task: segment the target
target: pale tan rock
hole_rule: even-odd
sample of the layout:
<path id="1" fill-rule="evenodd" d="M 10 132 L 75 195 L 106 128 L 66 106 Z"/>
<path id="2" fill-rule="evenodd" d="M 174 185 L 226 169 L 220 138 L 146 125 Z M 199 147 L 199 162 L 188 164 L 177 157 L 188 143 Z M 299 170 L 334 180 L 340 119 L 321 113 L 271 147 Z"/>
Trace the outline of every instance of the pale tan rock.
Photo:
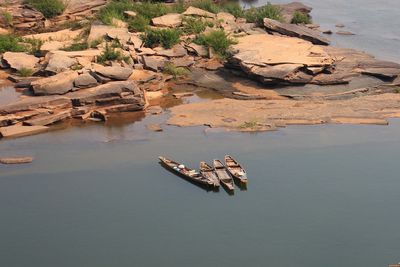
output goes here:
<path id="1" fill-rule="evenodd" d="M 43 43 L 43 44 L 40 48 L 41 51 L 46 52 L 57 50 L 59 50 L 71 44 L 71 42 L 52 41 L 47 41 Z"/>
<path id="2" fill-rule="evenodd" d="M 9 34 L 9 30 L 4 28 L 0 28 L 0 35 L 5 35 Z"/>
<path id="3" fill-rule="evenodd" d="M 4 158 L 0 158 L 0 163 L 5 164 L 22 164 L 31 163 L 33 161 L 33 157 L 6 157 L 8 158 L 2 157 Z"/>
<path id="4" fill-rule="evenodd" d="M 187 55 L 187 51 L 182 45 L 178 44 L 176 44 L 170 49 L 166 49 L 159 47 L 153 49 L 155 52 L 156 50 L 156 55 L 170 57 L 182 57 Z"/>
<path id="5" fill-rule="evenodd" d="M 220 12 L 216 14 L 216 18 L 217 20 L 221 20 L 224 23 L 229 23 L 227 24 L 234 23 L 235 23 L 235 16 L 232 15 L 232 14 L 225 12 Z"/>
<path id="6" fill-rule="evenodd" d="M 72 90 L 74 86 L 74 80 L 80 75 L 75 71 L 65 71 L 53 76 L 34 81 L 30 84 L 35 95 L 47 95 L 64 94 Z"/>
<path id="7" fill-rule="evenodd" d="M 77 59 L 69 57 L 62 54 L 57 54 L 49 53 L 49 60 L 45 70 L 54 73 L 59 73 L 70 69 L 70 67 L 77 63 Z"/>
<path id="8" fill-rule="evenodd" d="M 216 16 L 216 15 L 212 13 L 192 6 L 189 6 L 186 11 L 181 14 L 185 15 L 198 16 L 202 17 L 213 18 L 217 17 Z"/>
<path id="9" fill-rule="evenodd" d="M 24 36 L 24 37 L 33 39 L 37 39 L 45 42 L 48 41 L 61 41 L 59 42 L 67 41 L 71 41 L 77 39 L 81 35 L 82 31 L 81 29 L 77 30 L 74 31 L 69 29 L 59 31 L 55 32 L 49 32 L 37 34 L 33 34 Z"/>
<path id="10" fill-rule="evenodd" d="M 124 15 L 128 17 L 136 17 L 137 15 L 137 13 L 133 11 L 124 11 Z"/>
<path id="11" fill-rule="evenodd" d="M 17 70 L 26 69 L 35 70 L 40 59 L 32 55 L 29 55 L 23 52 L 7 52 L 3 54 L 3 60 L 13 69 Z"/>
<path id="12" fill-rule="evenodd" d="M 180 14 L 175 13 L 172 13 L 168 14 L 158 17 L 152 19 L 152 23 L 154 26 L 163 27 L 171 27 L 171 28 L 180 26 L 182 23 L 182 15 Z"/>
<path id="13" fill-rule="evenodd" d="M 106 36 L 107 36 L 112 39 L 114 39 L 118 38 L 121 42 L 125 43 L 130 39 L 131 33 L 130 35 L 127 28 L 120 28 L 112 26 L 104 25 L 92 25 L 88 39 L 88 43 L 102 39 Z"/>
<path id="14" fill-rule="evenodd" d="M 4 138 L 19 137 L 37 134 L 48 130 L 49 128 L 45 126 L 32 126 L 12 125 L 14 126 L 2 127 L 0 129 L 0 136 Z"/>
<path id="15" fill-rule="evenodd" d="M 116 27 L 119 28 L 126 28 L 128 27 L 127 23 L 121 20 L 116 18 L 112 18 L 111 24 Z"/>
<path id="16" fill-rule="evenodd" d="M 237 51 L 233 58 L 248 64 L 260 65 L 293 64 L 302 64 L 308 66 L 320 66 L 331 65 L 335 60 L 327 54 L 322 47 L 314 45 L 307 41 L 301 39 L 288 37 L 263 34 L 254 34 L 237 39 L 239 44 L 233 45 L 233 50 Z"/>

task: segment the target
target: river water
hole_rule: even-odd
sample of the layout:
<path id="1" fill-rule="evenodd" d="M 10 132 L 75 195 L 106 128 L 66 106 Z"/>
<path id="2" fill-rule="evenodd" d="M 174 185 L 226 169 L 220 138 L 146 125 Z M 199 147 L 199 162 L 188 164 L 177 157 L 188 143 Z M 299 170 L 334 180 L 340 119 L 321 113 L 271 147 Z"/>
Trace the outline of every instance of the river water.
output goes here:
<path id="1" fill-rule="evenodd" d="M 353 126 L 347 125 L 293 126 L 274 132 L 252 134 L 210 131 L 202 127 L 180 128 L 163 125 L 164 133 L 147 132 L 145 125 L 165 120 L 165 115 L 144 117 L 140 114 L 131 117 L 132 123 L 120 123 L 77 125 L 35 136 L 12 140 L 0 141 L 0 155 L 32 155 L 36 158 L 32 164 L 16 166 L 0 166 L 0 266 L 15 267 L 57 267 L 206 266 L 281 266 L 319 267 L 325 265 L 346 267 L 361 266 L 372 267 L 383 266 L 400 261 L 400 194 L 399 162 L 400 140 L 400 121 L 394 120 L 387 126 Z M 332 36 L 338 45 L 363 49 L 385 59 L 400 59 L 398 50 L 400 2 L 396 1 L 308 1 L 314 8 L 314 20 L 325 27 L 332 26 L 338 22 L 345 24 L 358 35 L 349 37 Z M 247 167 L 250 179 L 247 191 L 237 190 L 233 196 L 224 192 L 207 192 L 166 171 L 157 164 L 157 156 L 164 154 L 196 168 L 199 161 L 222 157 L 226 152 L 235 156 Z"/>

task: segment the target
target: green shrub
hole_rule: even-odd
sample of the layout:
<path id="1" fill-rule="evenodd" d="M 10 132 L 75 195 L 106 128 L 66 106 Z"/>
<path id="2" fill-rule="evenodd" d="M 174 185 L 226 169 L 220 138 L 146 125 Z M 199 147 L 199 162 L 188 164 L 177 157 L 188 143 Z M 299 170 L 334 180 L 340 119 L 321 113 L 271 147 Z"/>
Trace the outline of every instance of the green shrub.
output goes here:
<path id="1" fill-rule="evenodd" d="M 23 67 L 24 68 L 22 68 L 17 71 L 17 75 L 21 76 L 22 77 L 29 77 L 33 75 L 34 71 L 31 69 Z"/>
<path id="2" fill-rule="evenodd" d="M 227 12 L 233 15 L 237 18 L 239 17 L 243 17 L 244 15 L 244 11 L 240 4 L 233 2 L 229 2 L 222 5 L 222 10 L 225 12 Z"/>
<path id="3" fill-rule="evenodd" d="M 62 14 L 66 7 L 63 1 L 64 0 L 26 0 L 27 3 L 32 6 L 39 11 L 47 18 L 51 18 L 56 16 Z"/>
<path id="4" fill-rule="evenodd" d="M 229 50 L 230 46 L 237 43 L 234 39 L 230 38 L 223 30 L 216 30 L 206 34 L 202 34 L 197 37 L 194 41 L 196 44 L 202 45 L 208 48 L 212 48 L 217 55 L 223 58 L 225 58 L 229 56 Z"/>
<path id="5" fill-rule="evenodd" d="M 186 18 L 183 18 L 183 31 L 187 34 L 198 34 L 204 31 L 209 24 L 209 22 L 206 22 L 199 18 L 188 17 L 184 17 Z"/>
<path id="6" fill-rule="evenodd" d="M 43 41 L 38 39 L 30 38 L 24 38 L 20 37 L 19 40 L 23 43 L 28 44 L 27 46 L 23 46 L 25 47 L 24 51 L 29 53 L 32 54 L 38 54 L 43 43 Z"/>
<path id="7" fill-rule="evenodd" d="M 80 51 L 88 49 L 89 47 L 88 43 L 84 42 L 77 42 L 79 43 L 74 43 L 69 46 L 63 48 L 62 50 L 67 51 Z"/>
<path id="8" fill-rule="evenodd" d="M 190 5 L 194 7 L 195 7 L 208 11 L 212 13 L 217 13 L 221 11 L 221 7 L 218 5 L 212 0 L 198 0 L 194 2 L 191 2 Z"/>
<path id="9" fill-rule="evenodd" d="M 107 61 L 125 61 L 126 63 L 130 63 L 130 57 L 124 56 L 120 51 L 116 50 L 116 48 L 111 45 L 107 43 L 105 48 L 103 52 L 96 58 L 98 63 L 104 63 Z"/>
<path id="10" fill-rule="evenodd" d="M 13 18 L 12 14 L 6 11 L 2 11 L 2 15 L 7 25 L 8 26 L 12 26 L 13 24 Z"/>
<path id="11" fill-rule="evenodd" d="M 163 72 L 167 74 L 173 75 L 175 79 L 179 77 L 186 76 L 189 74 L 189 70 L 183 67 L 177 67 L 171 63 L 167 63 L 164 65 Z"/>
<path id="12" fill-rule="evenodd" d="M 180 30 L 174 29 L 147 29 L 144 34 L 141 35 L 141 39 L 143 40 L 144 44 L 145 47 L 149 47 L 151 48 L 160 45 L 165 48 L 167 49 L 171 48 L 175 44 L 179 43 L 180 39 L 179 39 L 181 34 Z"/>
<path id="13" fill-rule="evenodd" d="M 128 27 L 130 31 L 143 32 L 148 27 L 150 23 L 150 19 L 147 18 L 142 16 L 143 15 L 137 15 L 137 16 L 129 20 L 128 21 Z"/>
<path id="14" fill-rule="evenodd" d="M 26 48 L 21 44 L 20 43 L 20 38 L 12 35 L 0 35 L 0 53 L 3 53 L 8 51 L 13 52 L 24 52 Z"/>
<path id="15" fill-rule="evenodd" d="M 293 17 L 291 21 L 291 23 L 296 24 L 311 24 L 312 22 L 311 17 L 310 19 L 309 15 L 299 11 L 296 11 L 293 15 Z"/>
<path id="16" fill-rule="evenodd" d="M 263 25 L 263 22 L 264 18 L 267 18 L 280 21 L 282 20 L 281 9 L 279 6 L 271 5 L 273 4 L 269 3 L 266 5 L 258 8 L 254 8 L 254 7 L 249 9 L 244 12 L 244 16 L 248 22 L 256 23 L 259 25 Z"/>

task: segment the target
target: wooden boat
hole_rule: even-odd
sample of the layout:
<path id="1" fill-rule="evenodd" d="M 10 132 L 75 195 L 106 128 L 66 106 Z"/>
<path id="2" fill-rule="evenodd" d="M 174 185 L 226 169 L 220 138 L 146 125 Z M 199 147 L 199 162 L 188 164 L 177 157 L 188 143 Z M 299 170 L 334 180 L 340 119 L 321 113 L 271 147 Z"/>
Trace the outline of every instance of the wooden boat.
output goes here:
<path id="1" fill-rule="evenodd" d="M 238 162 L 232 157 L 228 155 L 226 155 L 224 159 L 225 161 L 225 165 L 227 169 L 231 175 L 242 183 L 246 184 L 248 180 L 247 178 L 247 174 L 245 170 L 241 165 L 239 162 Z"/>
<path id="2" fill-rule="evenodd" d="M 188 168 L 182 164 L 166 158 L 160 156 L 159 159 L 164 166 L 176 174 L 190 181 L 197 183 L 201 185 L 209 186 L 213 186 L 214 182 L 202 176 L 200 173 L 193 169 Z"/>
<path id="3" fill-rule="evenodd" d="M 200 174 L 205 178 L 213 182 L 213 186 L 218 187 L 220 186 L 220 182 L 214 168 L 205 162 L 200 162 Z"/>
<path id="4" fill-rule="evenodd" d="M 216 173 L 219 179 L 221 184 L 229 190 L 232 191 L 234 190 L 234 183 L 232 178 L 226 168 L 220 160 L 216 159 L 214 160 L 213 161 L 213 165 Z"/>

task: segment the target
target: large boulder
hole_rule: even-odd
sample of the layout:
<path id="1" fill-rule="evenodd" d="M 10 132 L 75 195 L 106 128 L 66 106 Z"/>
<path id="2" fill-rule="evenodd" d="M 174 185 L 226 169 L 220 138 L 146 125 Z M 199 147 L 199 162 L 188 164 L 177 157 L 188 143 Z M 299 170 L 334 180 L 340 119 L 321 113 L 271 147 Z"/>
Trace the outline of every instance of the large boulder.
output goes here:
<path id="1" fill-rule="evenodd" d="M 292 24 L 288 23 L 282 23 L 278 21 L 267 18 L 264 18 L 264 25 L 267 31 L 276 32 L 285 35 L 293 37 L 297 37 L 311 42 L 314 44 L 323 45 L 329 45 L 330 41 L 320 35 L 317 31 L 313 30 L 301 25 Z"/>
<path id="2" fill-rule="evenodd" d="M 158 17 L 152 19 L 152 23 L 154 26 L 163 27 L 171 27 L 171 28 L 175 27 L 179 27 L 182 23 L 182 15 L 180 14 L 174 13 L 170 13 L 172 14 L 168 14 Z"/>
<path id="3" fill-rule="evenodd" d="M 36 57 L 22 52 L 5 52 L 3 56 L 3 60 L 13 69 L 17 70 L 26 69 L 34 70 L 40 59 Z"/>
<path id="4" fill-rule="evenodd" d="M 64 94 L 70 91 L 74 88 L 74 80 L 80 75 L 75 71 L 65 71 L 53 76 L 37 80 L 31 83 L 31 87 L 35 95 L 51 95 Z"/>
<path id="5" fill-rule="evenodd" d="M 191 6 L 189 6 L 186 11 L 181 14 L 186 15 L 202 17 L 211 18 L 215 18 L 216 16 L 216 15 L 210 12 L 206 11 L 202 9 Z"/>
<path id="6" fill-rule="evenodd" d="M 107 78 L 114 80 L 127 80 L 131 75 L 134 69 L 126 67 L 115 66 L 105 67 L 101 66 L 96 68 L 95 69 L 95 73 Z"/>
<path id="7" fill-rule="evenodd" d="M 57 73 L 62 72 L 66 70 L 69 70 L 71 66 L 77 64 L 77 60 L 75 58 L 71 58 L 62 54 L 56 54 L 58 53 L 54 54 L 50 54 L 49 56 L 48 63 L 45 70 L 53 73 Z"/>

